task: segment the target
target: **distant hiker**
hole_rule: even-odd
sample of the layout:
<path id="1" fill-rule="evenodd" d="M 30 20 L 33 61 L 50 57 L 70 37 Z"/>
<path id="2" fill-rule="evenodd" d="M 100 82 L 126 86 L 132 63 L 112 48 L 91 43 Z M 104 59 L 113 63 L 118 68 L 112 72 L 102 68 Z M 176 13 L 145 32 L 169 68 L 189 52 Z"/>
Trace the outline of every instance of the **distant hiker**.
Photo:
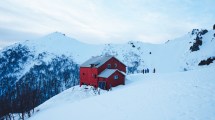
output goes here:
<path id="1" fill-rule="evenodd" d="M 97 91 L 98 91 L 98 95 L 100 95 L 100 88 L 98 88 Z"/>
<path id="2" fill-rule="evenodd" d="M 144 68 L 142 71 L 143 75 L 144 73 Z"/>
<path id="3" fill-rule="evenodd" d="M 147 73 L 147 69 L 145 69 L 145 73 Z"/>
<path id="4" fill-rule="evenodd" d="M 149 73 L 149 69 L 147 67 L 147 73 Z"/>
<path id="5" fill-rule="evenodd" d="M 153 70 L 153 73 L 155 73 L 155 67 Z"/>

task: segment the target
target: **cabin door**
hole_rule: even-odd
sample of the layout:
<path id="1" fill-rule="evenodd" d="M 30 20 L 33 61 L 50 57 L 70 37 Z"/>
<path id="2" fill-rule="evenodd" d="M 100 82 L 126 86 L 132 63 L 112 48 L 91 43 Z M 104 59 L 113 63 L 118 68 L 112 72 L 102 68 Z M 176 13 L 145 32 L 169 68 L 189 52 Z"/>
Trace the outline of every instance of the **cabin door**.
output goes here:
<path id="1" fill-rule="evenodd" d="M 102 89 L 106 89 L 106 82 L 104 81 L 99 81 L 98 87 Z"/>

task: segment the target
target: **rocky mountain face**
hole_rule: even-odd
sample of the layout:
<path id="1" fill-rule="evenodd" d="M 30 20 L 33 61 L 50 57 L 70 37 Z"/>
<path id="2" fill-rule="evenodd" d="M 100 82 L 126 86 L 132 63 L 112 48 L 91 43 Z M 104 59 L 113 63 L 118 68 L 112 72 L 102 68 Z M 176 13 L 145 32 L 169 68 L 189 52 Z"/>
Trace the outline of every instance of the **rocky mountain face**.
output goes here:
<path id="1" fill-rule="evenodd" d="M 70 58 L 64 55 L 61 56 L 48 53 L 49 52 L 44 52 L 37 54 L 30 48 L 28 46 L 20 44 L 16 44 L 3 50 L 0 55 L 0 110 L 1 116 L 5 115 L 9 113 L 24 113 L 28 112 L 36 106 L 37 106 L 53 96 L 63 91 L 64 90 L 76 85 L 79 84 L 79 67 L 77 63 L 76 63 Z"/>

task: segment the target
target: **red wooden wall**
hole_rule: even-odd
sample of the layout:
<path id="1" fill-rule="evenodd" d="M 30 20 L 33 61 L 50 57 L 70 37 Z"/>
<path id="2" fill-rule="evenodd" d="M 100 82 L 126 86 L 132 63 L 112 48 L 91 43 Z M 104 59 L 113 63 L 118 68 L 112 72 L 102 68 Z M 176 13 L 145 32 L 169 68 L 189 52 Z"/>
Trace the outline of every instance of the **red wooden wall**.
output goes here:
<path id="1" fill-rule="evenodd" d="M 80 70 L 80 85 L 83 85 L 83 83 L 89 85 L 91 85 L 97 87 L 97 81 L 98 83 L 97 78 L 98 73 L 97 68 L 92 68 L 88 67 L 90 68 L 86 67 L 81 67 Z M 92 74 L 96 75 L 96 78 L 93 76 L 92 75 Z"/>
<path id="2" fill-rule="evenodd" d="M 125 75 L 124 75 L 118 71 L 116 71 L 116 72 L 107 78 L 99 78 L 99 81 L 106 81 L 106 89 L 110 89 L 110 84 L 113 88 L 114 87 L 118 85 L 124 85 L 125 83 Z M 114 77 L 116 75 L 118 75 L 118 79 L 115 80 Z"/>
<path id="3" fill-rule="evenodd" d="M 106 69 L 108 65 L 108 64 L 112 64 L 111 65 L 110 69 L 117 69 L 126 73 L 126 66 L 116 59 L 116 58 L 113 57 L 101 66 L 98 68 L 98 72 L 100 73 Z M 116 62 L 117 66 L 116 68 L 114 64 L 115 64 Z"/>

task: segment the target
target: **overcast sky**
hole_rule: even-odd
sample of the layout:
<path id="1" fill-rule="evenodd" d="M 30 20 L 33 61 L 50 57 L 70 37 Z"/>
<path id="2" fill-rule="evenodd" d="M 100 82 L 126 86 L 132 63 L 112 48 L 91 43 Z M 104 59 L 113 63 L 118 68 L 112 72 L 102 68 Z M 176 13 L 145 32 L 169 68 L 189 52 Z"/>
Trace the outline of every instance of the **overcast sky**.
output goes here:
<path id="1" fill-rule="evenodd" d="M 0 47 L 22 40 L 30 39 L 34 39 L 53 32 L 58 31 L 83 42 L 92 43 L 103 43 L 116 42 L 114 43 L 126 42 L 130 40 L 136 40 L 153 43 L 162 43 L 166 41 L 183 35 L 195 28 L 201 28 L 212 29 L 212 25 L 215 24 L 215 0 L 0 0 Z"/>

